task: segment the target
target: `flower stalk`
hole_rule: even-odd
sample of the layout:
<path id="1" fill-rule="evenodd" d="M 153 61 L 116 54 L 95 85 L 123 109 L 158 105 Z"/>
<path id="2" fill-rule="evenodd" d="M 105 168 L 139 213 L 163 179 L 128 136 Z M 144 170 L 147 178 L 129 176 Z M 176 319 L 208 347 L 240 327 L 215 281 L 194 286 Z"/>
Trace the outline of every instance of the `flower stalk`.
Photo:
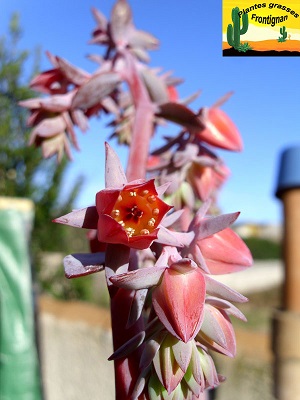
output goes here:
<path id="1" fill-rule="evenodd" d="M 126 0 L 117 0 L 109 21 L 97 10 L 93 10 L 97 26 L 93 32 L 91 43 L 106 46 L 104 57 L 92 56 L 100 66 L 92 75 L 49 53 L 52 69 L 41 74 L 32 81 L 32 87 L 49 96 L 40 100 L 30 99 L 20 104 L 30 110 L 28 124 L 33 128 L 30 143 L 41 147 L 44 157 L 57 156 L 58 162 L 65 154 L 71 158 L 71 147 L 78 147 L 74 126 L 87 131 L 89 118 L 102 112 L 108 113 L 114 118 L 109 125 L 113 130 L 112 136 L 129 149 L 126 173 L 118 156 L 109 144 L 105 143 L 105 188 L 97 192 L 94 205 L 56 218 L 54 222 L 88 230 L 91 253 L 69 255 L 64 260 L 65 275 L 69 278 L 76 278 L 104 270 L 110 299 L 112 331 L 114 352 L 109 359 L 114 361 L 116 399 L 146 400 L 163 399 L 204 399 L 206 389 L 218 386 L 223 380 L 217 372 L 209 351 L 216 351 L 233 358 L 236 351 L 235 335 L 231 322 L 231 316 L 245 320 L 243 315 L 231 302 L 242 303 L 248 300 L 244 296 L 213 279 L 212 275 L 240 271 L 251 266 L 252 258 L 248 248 L 230 227 L 239 216 L 239 212 L 215 216 L 217 195 L 230 173 L 224 162 L 215 152 L 215 147 L 236 152 L 242 150 L 242 141 L 236 126 L 220 108 L 226 96 L 212 106 L 193 111 L 188 105 L 199 95 L 195 94 L 180 100 L 176 86 L 182 81 L 169 73 L 161 74 L 147 65 L 149 60 L 148 51 L 157 47 L 159 41 L 150 34 L 135 28 L 130 7 Z M 178 124 L 180 131 L 175 137 L 166 137 L 163 145 L 150 154 L 150 141 L 156 134 L 156 127 L 168 121 Z"/>

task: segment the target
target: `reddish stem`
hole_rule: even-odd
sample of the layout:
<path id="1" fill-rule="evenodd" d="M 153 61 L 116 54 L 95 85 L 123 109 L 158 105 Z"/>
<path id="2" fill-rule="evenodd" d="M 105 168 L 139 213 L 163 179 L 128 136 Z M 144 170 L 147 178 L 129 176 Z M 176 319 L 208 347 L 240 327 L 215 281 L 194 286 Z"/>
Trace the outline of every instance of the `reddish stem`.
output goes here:
<path id="1" fill-rule="evenodd" d="M 129 328 L 126 328 L 129 314 L 133 300 L 134 291 L 117 288 L 111 284 L 109 277 L 115 274 L 125 273 L 128 269 L 130 253 L 130 248 L 123 245 L 107 244 L 105 264 L 106 266 L 106 276 L 110 297 L 111 319 L 114 352 L 116 350 L 136 334 L 144 330 L 144 326 L 142 317 L 137 320 L 136 323 Z M 129 399 L 139 375 L 139 364 L 141 352 L 141 347 L 128 356 L 114 361 L 115 371 L 115 380 L 116 400 Z"/>
<path id="2" fill-rule="evenodd" d="M 126 68 L 123 76 L 128 83 L 135 107 L 135 117 L 132 135 L 132 138 L 129 150 L 129 155 L 126 174 L 128 181 L 146 178 L 146 173 L 147 163 L 149 152 L 150 142 L 153 130 L 154 106 L 150 99 L 148 92 L 144 84 L 139 75 L 135 64 L 135 60 L 129 52 L 125 51 L 124 50 L 123 55 L 126 61 Z"/>
<path id="3" fill-rule="evenodd" d="M 126 61 L 126 67 L 124 73 L 124 77 L 128 84 L 131 92 L 135 107 L 135 118 L 129 155 L 126 175 L 129 182 L 136 179 L 146 178 L 146 168 L 149 151 L 150 141 L 152 135 L 153 125 L 154 107 L 150 99 L 147 91 L 137 71 L 134 60 L 130 53 L 124 50 L 123 56 Z M 142 317 L 130 328 L 126 329 L 127 320 L 132 302 L 133 291 L 118 289 L 109 286 L 111 298 L 111 312 L 113 339 L 114 349 L 118 348 L 137 333 L 141 332 L 144 328 Z M 133 389 L 139 375 L 139 365 L 141 347 L 124 359 L 115 360 L 115 376 L 116 398 L 118 400 L 128 399 Z M 120 258 L 116 253 L 116 247 L 110 244 L 107 248 L 107 261 L 106 266 L 112 267 L 116 262 L 116 258 Z M 113 266 L 115 273 L 120 273 L 121 271 L 116 271 L 121 267 L 122 261 Z M 129 251 L 127 255 L 129 260 Z M 124 256 L 126 252 L 124 248 Z"/>

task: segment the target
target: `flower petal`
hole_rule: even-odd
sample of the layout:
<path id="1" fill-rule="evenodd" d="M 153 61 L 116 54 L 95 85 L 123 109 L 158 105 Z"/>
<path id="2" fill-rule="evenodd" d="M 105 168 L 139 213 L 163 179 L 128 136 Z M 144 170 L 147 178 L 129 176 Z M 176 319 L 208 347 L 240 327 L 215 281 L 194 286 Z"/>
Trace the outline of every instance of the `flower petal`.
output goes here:
<path id="1" fill-rule="evenodd" d="M 233 289 L 217 281 L 210 276 L 209 275 L 205 275 L 206 287 L 207 293 L 208 293 L 213 296 L 216 296 L 231 302 L 231 301 L 236 302 L 243 303 L 248 301 L 248 299 L 244 296 Z"/>
<path id="2" fill-rule="evenodd" d="M 238 308 L 228 301 L 214 297 L 207 296 L 205 301 L 207 305 L 208 304 L 212 305 L 212 306 L 225 311 L 226 313 L 246 322 L 247 320 L 245 316 Z"/>
<path id="3" fill-rule="evenodd" d="M 120 76 L 115 72 L 102 72 L 94 75 L 81 85 L 72 101 L 72 108 L 79 108 L 85 110 L 92 107 L 100 102 L 104 98 L 110 94 L 117 86 L 120 82 Z"/>
<path id="4" fill-rule="evenodd" d="M 115 351 L 108 359 L 109 361 L 114 360 L 128 356 L 131 353 L 137 348 L 141 345 L 144 340 L 145 336 L 145 331 L 140 331 L 142 332 L 139 332 L 134 336 Z"/>
<path id="5" fill-rule="evenodd" d="M 106 154 L 105 175 L 105 186 L 113 188 L 119 188 L 126 184 L 127 182 L 126 176 L 119 158 L 116 153 L 108 143 L 105 143 Z"/>
<path id="6" fill-rule="evenodd" d="M 148 268 L 143 268 L 136 270 L 123 274 L 116 275 L 110 278 L 111 281 L 115 286 L 124 288 L 125 289 L 130 289 L 137 290 L 151 287 L 158 284 L 165 269 L 165 267 L 152 267 Z"/>
<path id="7" fill-rule="evenodd" d="M 63 216 L 57 218 L 52 221 L 54 222 L 72 226 L 74 227 L 90 229 L 97 229 L 98 215 L 95 205 L 90 207 L 84 208 L 83 209 L 75 210 Z"/>
<path id="8" fill-rule="evenodd" d="M 174 355 L 172 351 L 172 346 L 174 343 L 175 338 L 171 335 L 167 335 L 161 345 L 159 350 L 156 354 L 153 360 L 153 364 L 158 377 L 160 381 L 165 388 L 169 394 L 175 389 L 183 377 L 184 373 L 180 368 L 178 364 L 175 359 Z"/>
<path id="9" fill-rule="evenodd" d="M 75 278 L 95 273 L 103 270 L 104 268 L 105 257 L 105 253 L 90 253 L 86 254 L 72 254 L 65 257 L 63 263 L 64 264 L 65 276 L 70 279 L 71 278 Z"/>
<path id="10" fill-rule="evenodd" d="M 175 359 L 177 363 L 180 367 L 182 371 L 186 372 L 191 359 L 192 351 L 193 347 L 192 345 L 192 341 L 185 343 L 183 341 L 179 340 L 175 339 L 177 340 L 174 340 L 174 344 L 172 345 L 172 349 Z"/>
<path id="11" fill-rule="evenodd" d="M 205 310 L 205 317 L 202 325 L 201 330 L 196 337 L 196 339 L 205 346 L 216 351 L 226 355 L 230 357 L 234 357 L 236 353 L 236 344 L 235 333 L 231 322 L 228 316 L 223 310 L 219 310 L 211 306 L 206 305 Z"/>
<path id="12" fill-rule="evenodd" d="M 141 316 L 145 302 L 147 297 L 148 289 L 140 289 L 135 291 L 133 297 L 130 309 L 128 320 L 126 327 L 128 328 L 132 326 Z"/>
<path id="13" fill-rule="evenodd" d="M 232 224 L 238 217 L 240 213 L 241 212 L 237 212 L 233 213 L 220 215 L 213 217 L 209 217 L 202 219 L 200 223 L 199 222 L 198 230 L 196 234 L 195 240 L 200 240 L 212 235 L 226 228 Z"/>

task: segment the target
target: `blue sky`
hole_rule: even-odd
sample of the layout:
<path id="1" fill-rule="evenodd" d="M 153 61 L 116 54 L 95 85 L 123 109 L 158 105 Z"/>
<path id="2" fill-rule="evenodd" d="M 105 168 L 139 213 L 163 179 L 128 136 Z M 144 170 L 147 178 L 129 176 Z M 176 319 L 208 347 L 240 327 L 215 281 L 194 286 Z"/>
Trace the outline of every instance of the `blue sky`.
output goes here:
<path id="1" fill-rule="evenodd" d="M 218 152 L 232 171 L 231 177 L 220 194 L 219 203 L 223 212 L 241 211 L 240 222 L 276 223 L 281 221 L 281 204 L 274 196 L 279 157 L 284 148 L 300 144 L 299 120 L 300 90 L 299 57 L 271 57 L 222 58 L 222 13 L 220 1 L 201 2 L 197 0 L 175 1 L 167 0 L 133 0 L 129 2 L 133 10 L 134 20 L 137 27 L 152 33 L 161 41 L 160 49 L 151 53 L 151 65 L 174 71 L 175 76 L 184 78 L 185 82 L 179 86 L 180 97 L 184 97 L 199 89 L 203 92 L 191 106 L 196 110 L 203 106 L 209 106 L 226 93 L 233 90 L 235 94 L 223 107 L 239 128 L 244 141 L 244 149 L 243 153 Z M 72 2 L 64 0 L 32 0 L 28 2 L 17 0 L 0 0 L 0 36 L 6 33 L 10 16 L 14 10 L 20 12 L 23 35 L 20 47 L 30 49 L 40 45 L 43 52 L 48 50 L 91 72 L 97 67 L 84 57 L 89 53 L 101 53 L 101 47 L 87 45 L 91 32 L 95 25 L 90 9 L 94 6 L 108 16 L 114 2 L 110 0 L 76 0 Z M 90 125 L 92 129 L 84 135 L 78 132 L 81 153 L 74 154 L 74 161 L 69 169 L 66 181 L 66 187 L 78 175 L 85 175 L 85 185 L 77 204 L 80 208 L 94 203 L 94 193 L 103 188 L 103 142 L 108 136 L 110 132 L 100 120 L 93 120 Z M 42 69 L 48 69 L 50 65 L 43 53 L 42 60 Z M 170 131 L 176 133 L 178 128 L 170 127 Z M 123 149 L 120 153 L 125 160 L 125 153 Z"/>

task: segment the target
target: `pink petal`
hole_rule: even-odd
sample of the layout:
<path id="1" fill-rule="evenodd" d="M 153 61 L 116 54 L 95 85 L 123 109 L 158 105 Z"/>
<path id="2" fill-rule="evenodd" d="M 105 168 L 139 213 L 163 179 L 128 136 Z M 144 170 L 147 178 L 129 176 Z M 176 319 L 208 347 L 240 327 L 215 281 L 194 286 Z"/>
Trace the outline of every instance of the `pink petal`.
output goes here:
<path id="1" fill-rule="evenodd" d="M 141 70 L 142 77 L 144 81 L 151 99 L 154 103 L 161 104 L 168 102 L 168 95 L 167 88 L 164 82 L 158 76 L 154 74 L 152 70 L 145 68 Z"/>
<path id="2" fill-rule="evenodd" d="M 66 60 L 62 58 L 58 57 L 56 57 L 56 59 L 58 66 L 68 80 L 76 85 L 80 86 L 85 83 L 85 82 L 90 76 L 90 74 L 83 70 L 71 64 Z"/>
<path id="3" fill-rule="evenodd" d="M 99 214 L 110 214 L 117 200 L 120 193 L 120 190 L 114 189 L 106 189 L 99 191 L 96 195 L 96 204 L 97 210 Z"/>
<path id="4" fill-rule="evenodd" d="M 45 110 L 53 112 L 61 112 L 65 111 L 70 108 L 71 104 L 71 102 L 76 92 L 72 91 L 66 94 L 61 94 L 53 95 L 44 99 L 40 99 L 40 107 Z"/>
<path id="5" fill-rule="evenodd" d="M 140 368 L 143 369 L 147 368 L 152 362 L 161 345 L 167 334 L 166 331 L 162 331 L 156 335 L 151 339 L 148 339 L 145 343 L 144 349 L 143 350 L 140 361 Z"/>
<path id="6" fill-rule="evenodd" d="M 212 176 L 213 172 L 211 167 L 200 167 L 193 162 L 188 170 L 187 179 L 190 184 L 194 189 L 199 197 L 202 201 L 206 201 L 210 196 L 213 191 L 214 187 L 214 182 Z"/>
<path id="7" fill-rule="evenodd" d="M 104 269 L 105 253 L 91 253 L 87 254 L 75 254 L 69 255 L 64 258 L 64 264 L 65 276 L 68 278 L 75 278 L 95 273 L 100 271 Z"/>
<path id="8" fill-rule="evenodd" d="M 131 353 L 138 347 L 139 347 L 144 340 L 145 336 L 145 331 L 140 331 L 142 332 L 139 332 L 115 351 L 108 359 L 109 361 L 114 360 L 128 356 Z"/>
<path id="9" fill-rule="evenodd" d="M 200 240 L 212 235 L 220 231 L 221 231 L 231 225 L 238 217 L 240 213 L 238 212 L 234 212 L 236 213 L 225 214 L 214 217 L 209 217 L 202 219 L 200 223 L 199 224 L 198 230 L 196 234 L 196 240 Z"/>
<path id="10" fill-rule="evenodd" d="M 106 155 L 105 186 L 113 188 L 119 188 L 127 183 L 127 179 L 121 163 L 119 158 L 117 154 L 108 143 L 105 143 Z"/>
<path id="11" fill-rule="evenodd" d="M 129 42 L 132 47 L 143 48 L 147 49 L 152 50 L 156 49 L 158 47 L 159 43 L 158 39 L 156 38 L 151 34 L 147 32 L 135 29 L 130 32 L 129 38 Z"/>
<path id="12" fill-rule="evenodd" d="M 132 14 L 131 9 L 129 5 L 126 1 L 117 1 L 114 6 L 112 10 L 110 27 L 113 40 L 115 44 L 122 43 L 123 41 L 127 42 L 128 38 L 127 36 L 132 23 Z"/>
<path id="13" fill-rule="evenodd" d="M 236 342 L 234 330 L 231 322 L 229 318 L 226 313 L 222 310 L 217 309 L 209 305 L 205 305 L 205 314 L 204 318 L 199 335 L 199 341 L 208 346 L 230 357 L 234 357 L 236 353 Z M 202 335 L 206 335 L 203 337 Z"/>
<path id="14" fill-rule="evenodd" d="M 129 245 L 132 249 L 133 248 L 141 250 L 149 248 L 152 244 L 157 238 L 157 234 L 159 230 L 160 229 L 156 229 L 147 235 L 133 236 L 129 239 Z"/>
<path id="15" fill-rule="evenodd" d="M 49 158 L 56 154 L 57 154 L 57 161 L 60 162 L 64 154 L 65 151 L 70 160 L 71 158 L 70 146 L 65 133 L 61 133 L 56 135 L 52 137 L 46 138 L 40 143 L 42 150 L 43 158 Z"/>
<path id="16" fill-rule="evenodd" d="M 168 102 L 159 106 L 159 111 L 157 114 L 158 116 L 166 119 L 183 126 L 190 130 L 198 130 L 203 127 L 203 126 L 198 117 L 194 112 L 187 107 L 181 104 Z"/>
<path id="17" fill-rule="evenodd" d="M 105 16 L 97 9 L 93 7 L 92 7 L 91 11 L 92 11 L 94 17 L 97 24 L 100 29 L 105 31 L 107 28 L 107 20 Z"/>
<path id="18" fill-rule="evenodd" d="M 52 221 L 58 223 L 59 223 L 72 226 L 74 227 L 90 229 L 97 229 L 98 215 L 95 205 L 90 207 L 84 208 L 83 209 L 75 210 L 63 216 L 57 218 Z"/>
<path id="19" fill-rule="evenodd" d="M 186 372 L 189 364 L 191 360 L 192 350 L 193 348 L 192 341 L 185 343 L 184 342 L 180 340 L 176 340 L 172 346 L 172 350 L 176 361 L 177 363 L 180 367 L 182 371 Z"/>
<path id="20" fill-rule="evenodd" d="M 172 225 L 181 217 L 184 212 L 184 210 L 177 210 L 179 211 L 175 211 L 164 217 L 161 223 L 166 228 Z"/>
<path id="21" fill-rule="evenodd" d="M 225 300 L 214 297 L 206 297 L 205 303 L 211 305 L 216 308 L 223 310 L 228 314 L 240 319 L 241 320 L 246 322 L 247 320 L 245 316 L 239 309 L 229 302 Z"/>
<path id="22" fill-rule="evenodd" d="M 105 72 L 103 73 L 99 73 L 93 76 L 79 88 L 73 100 L 72 104 L 72 108 L 79 108 L 85 110 L 99 103 L 104 98 L 110 94 L 117 86 L 121 82 L 118 74 L 114 72 Z"/>
<path id="23" fill-rule="evenodd" d="M 177 247 L 183 247 L 184 245 L 183 241 L 180 239 L 185 239 L 185 237 L 180 238 L 182 237 L 180 235 L 176 235 L 176 232 L 170 230 L 160 225 L 157 237 L 157 242 L 165 245 Z M 187 240 L 190 238 L 186 238 Z"/>
<path id="24" fill-rule="evenodd" d="M 126 273 L 117 275 L 110 278 L 111 281 L 115 286 L 124 288 L 125 289 L 132 289 L 136 290 L 140 289 L 149 288 L 153 286 L 158 284 L 160 280 L 162 275 L 164 272 L 166 267 L 151 267 L 149 268 L 143 268 Z"/>
<path id="25" fill-rule="evenodd" d="M 23 107 L 30 109 L 37 109 L 41 107 L 41 99 L 37 98 L 32 98 L 34 99 L 29 99 L 21 101 L 18 104 Z"/>
<path id="26" fill-rule="evenodd" d="M 147 297 L 148 289 L 139 289 L 134 292 L 127 323 L 126 328 L 130 328 L 133 324 L 135 324 L 137 320 L 141 317 L 142 313 Z"/>
<path id="27" fill-rule="evenodd" d="M 66 132 L 68 133 L 70 140 L 74 147 L 78 150 L 80 150 L 75 132 L 74 128 L 73 123 L 70 116 L 68 112 L 64 112 L 63 114 L 62 112 L 62 117 L 63 117 L 66 124 Z"/>
<path id="28" fill-rule="evenodd" d="M 64 132 L 66 128 L 66 124 L 62 116 L 59 116 L 51 118 L 46 118 L 39 123 L 34 129 L 31 134 L 30 142 L 28 143 L 32 144 L 34 142 L 32 141 L 36 136 L 45 137 L 49 137 Z"/>
<path id="29" fill-rule="evenodd" d="M 173 339 L 171 335 L 167 335 L 162 344 L 159 350 L 156 354 L 154 358 L 153 363 L 156 373 L 160 381 L 165 388 L 169 394 L 175 389 L 184 376 L 184 372 L 180 368 L 176 361 L 171 347 L 174 342 L 175 337 Z"/>
<path id="30" fill-rule="evenodd" d="M 86 132 L 87 131 L 89 127 L 88 123 L 88 119 L 85 115 L 82 110 L 78 109 L 71 111 L 72 119 L 73 119 L 75 124 L 79 127 L 82 132 Z"/>
<path id="31" fill-rule="evenodd" d="M 128 236 L 122 226 L 110 216 L 108 215 L 99 214 L 97 231 L 98 233 L 98 239 L 100 242 L 120 244 L 128 245 Z"/>
<path id="32" fill-rule="evenodd" d="M 236 302 L 243 303 L 248 301 L 248 299 L 244 296 L 233 289 L 219 282 L 214 279 L 209 275 L 205 275 L 206 287 L 206 289 L 207 293 L 213 296 L 219 297 L 225 300 L 232 302 Z"/>
<path id="33" fill-rule="evenodd" d="M 213 388 L 219 385 L 220 382 L 216 370 L 214 362 L 212 358 L 206 351 L 199 347 L 197 347 L 198 352 L 200 353 L 201 361 L 201 367 L 203 371 L 206 380 L 209 386 L 209 387 Z"/>

